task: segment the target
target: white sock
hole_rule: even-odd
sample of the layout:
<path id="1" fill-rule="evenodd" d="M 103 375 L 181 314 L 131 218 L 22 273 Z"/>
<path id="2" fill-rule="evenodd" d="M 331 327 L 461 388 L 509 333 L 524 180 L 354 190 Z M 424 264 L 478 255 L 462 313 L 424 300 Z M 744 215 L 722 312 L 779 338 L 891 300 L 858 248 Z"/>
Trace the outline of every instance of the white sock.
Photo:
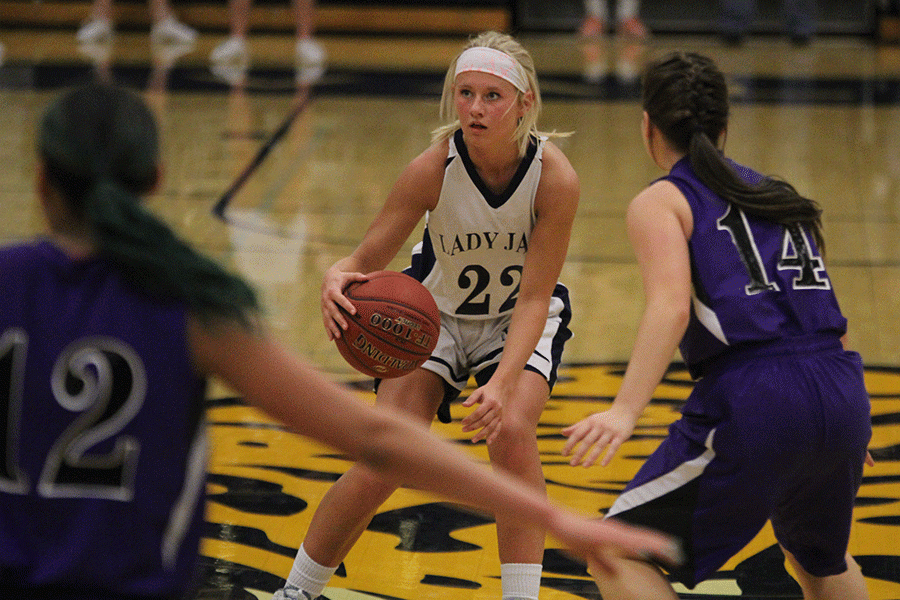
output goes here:
<path id="1" fill-rule="evenodd" d="M 617 7 L 617 18 L 619 22 L 624 21 L 628 19 L 637 17 L 639 12 L 638 2 L 635 0 L 619 0 Z"/>
<path id="2" fill-rule="evenodd" d="M 585 0 L 584 4 L 585 12 L 585 16 L 589 17 L 593 17 L 603 21 L 607 21 L 607 0 Z"/>
<path id="3" fill-rule="evenodd" d="M 310 558 L 301 543 L 290 573 L 287 579 L 287 583 L 307 592 L 311 597 L 315 598 L 321 595 L 326 585 L 338 567 L 329 567 L 321 565 Z"/>
<path id="4" fill-rule="evenodd" d="M 502 596 L 503 600 L 538 600 L 542 569 L 542 564 L 505 563 L 501 565 L 501 576 Z"/>

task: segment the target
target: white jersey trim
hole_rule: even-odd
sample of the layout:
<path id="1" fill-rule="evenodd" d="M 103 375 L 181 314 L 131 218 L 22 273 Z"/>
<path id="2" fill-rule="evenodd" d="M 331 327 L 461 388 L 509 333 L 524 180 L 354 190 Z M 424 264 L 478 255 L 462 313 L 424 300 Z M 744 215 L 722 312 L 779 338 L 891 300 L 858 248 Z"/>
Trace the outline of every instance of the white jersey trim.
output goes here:
<path id="1" fill-rule="evenodd" d="M 679 488 L 700 476 L 716 456 L 715 452 L 712 447 L 715 428 L 709 433 L 705 445 L 708 449 L 695 459 L 685 462 L 673 470 L 657 478 L 624 493 L 619 496 L 605 516 L 610 517 L 645 504 Z"/>

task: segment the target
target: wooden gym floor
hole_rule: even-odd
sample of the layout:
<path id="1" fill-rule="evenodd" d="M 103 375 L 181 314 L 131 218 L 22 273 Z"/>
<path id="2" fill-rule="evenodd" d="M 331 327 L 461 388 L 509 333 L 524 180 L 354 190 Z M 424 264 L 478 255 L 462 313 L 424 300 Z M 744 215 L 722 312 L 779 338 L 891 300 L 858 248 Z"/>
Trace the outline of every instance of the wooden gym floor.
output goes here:
<path id="1" fill-rule="evenodd" d="M 560 143 L 582 178 L 582 200 L 563 280 L 572 292 L 575 337 L 567 348 L 566 365 L 538 429 L 550 496 L 587 514 L 600 514 L 662 437 L 691 386 L 677 359 L 637 431 L 608 468 L 573 469 L 559 456 L 561 427 L 607 405 L 617 388 L 642 307 L 639 277 L 624 235 L 623 218 L 628 199 L 659 174 L 644 153 L 638 133 L 640 114 L 635 76 L 646 57 L 677 47 L 712 54 L 731 78 L 734 100 L 727 152 L 764 172 L 783 176 L 824 205 L 831 277 L 851 326 L 850 343 L 864 355 L 872 404 L 876 466 L 866 470 L 850 550 L 864 570 L 874 600 L 900 599 L 900 432 L 900 60 L 900 47 L 879 47 L 859 38 L 822 38 L 800 49 L 779 38 L 757 38 L 738 48 L 723 47 L 714 38 L 657 36 L 644 46 L 613 38 L 586 43 L 570 34 L 520 36 L 536 58 L 545 102 L 542 128 L 576 132 Z M 200 248 L 246 275 L 260 290 L 277 335 L 332 376 L 357 388 L 363 401 L 371 400 L 367 381 L 348 368 L 322 332 L 317 293 L 323 270 L 353 248 L 402 167 L 427 145 L 429 132 L 437 123 L 437 100 L 445 67 L 464 40 L 453 36 L 321 36 L 330 60 L 322 76 L 304 72 L 298 85 L 290 34 L 264 33 L 252 38 L 253 61 L 245 82 L 232 84 L 209 71 L 208 54 L 223 35 L 204 33 L 193 48 L 182 51 L 151 46 L 145 31 L 120 32 L 111 48 L 77 48 L 73 28 L 0 28 L 6 63 L 0 69 L 0 244 L 36 234 L 43 227 L 32 196 L 34 125 L 46 104 L 61 88 L 101 76 L 141 90 L 157 113 L 163 136 L 167 181 L 149 205 Z M 282 582 L 318 500 L 349 464 L 340 455 L 289 433 L 216 386 L 207 405 L 214 443 L 200 599 L 266 599 Z M 393 599 L 487 600 L 499 598 L 499 569 L 491 520 L 422 493 L 401 489 L 386 503 L 325 591 L 330 600 Z M 683 598 L 800 598 L 767 528 L 710 581 L 682 594 Z M 548 540 L 542 594 L 544 600 L 600 597 L 587 575 Z M 454 404 L 455 423 L 434 428 L 486 461 L 483 445 L 469 446 L 457 423 L 466 411 Z M 391 266 L 405 267 L 411 242 Z"/>

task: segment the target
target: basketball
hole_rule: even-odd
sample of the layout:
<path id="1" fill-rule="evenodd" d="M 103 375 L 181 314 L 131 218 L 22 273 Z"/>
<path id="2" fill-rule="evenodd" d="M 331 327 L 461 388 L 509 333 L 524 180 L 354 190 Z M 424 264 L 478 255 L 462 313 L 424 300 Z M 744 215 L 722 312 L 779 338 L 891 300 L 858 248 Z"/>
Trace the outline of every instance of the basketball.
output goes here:
<path id="1" fill-rule="evenodd" d="M 343 292 L 358 310 L 354 316 L 341 309 L 349 325 L 336 340 L 337 348 L 347 362 L 363 374 L 380 379 L 395 378 L 406 374 L 417 368 L 429 358 L 436 345 L 440 329 L 440 315 L 432 295 L 420 282 L 405 274 L 393 271 L 379 271 L 368 274 L 368 281 L 350 283 Z"/>

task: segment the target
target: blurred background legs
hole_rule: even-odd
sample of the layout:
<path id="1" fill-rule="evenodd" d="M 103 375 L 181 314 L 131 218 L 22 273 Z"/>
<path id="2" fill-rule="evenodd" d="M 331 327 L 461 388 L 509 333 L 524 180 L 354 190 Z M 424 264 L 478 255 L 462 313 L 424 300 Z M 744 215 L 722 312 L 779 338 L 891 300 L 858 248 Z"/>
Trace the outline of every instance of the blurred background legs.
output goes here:
<path id="1" fill-rule="evenodd" d="M 152 22 L 151 37 L 156 40 L 166 43 L 191 44 L 195 42 L 197 37 L 197 31 L 179 21 L 167 0 L 149 0 L 149 11 Z M 114 25 L 112 0 L 95 0 L 92 7 L 90 18 L 76 31 L 76 38 L 79 43 L 104 43 L 110 40 L 114 33 Z"/>
<path id="2" fill-rule="evenodd" d="M 210 54 L 211 68 L 214 74 L 223 79 L 232 83 L 245 75 L 250 66 L 252 54 L 248 42 L 248 34 L 251 28 L 253 0 L 228 0 L 229 18 L 229 36 L 214 48 Z M 324 72 L 327 59 L 326 51 L 315 38 L 316 20 L 316 0 L 291 0 L 295 33 L 294 54 L 297 82 L 308 83 L 317 80 Z"/>
<path id="3" fill-rule="evenodd" d="M 615 11 L 614 30 L 618 33 L 640 40 L 646 40 L 649 35 L 649 31 L 639 16 L 640 0 L 615 0 Z M 607 33 L 609 21 L 609 12 L 608 0 L 584 0 L 584 16 L 579 31 L 583 37 L 597 37 Z"/>

